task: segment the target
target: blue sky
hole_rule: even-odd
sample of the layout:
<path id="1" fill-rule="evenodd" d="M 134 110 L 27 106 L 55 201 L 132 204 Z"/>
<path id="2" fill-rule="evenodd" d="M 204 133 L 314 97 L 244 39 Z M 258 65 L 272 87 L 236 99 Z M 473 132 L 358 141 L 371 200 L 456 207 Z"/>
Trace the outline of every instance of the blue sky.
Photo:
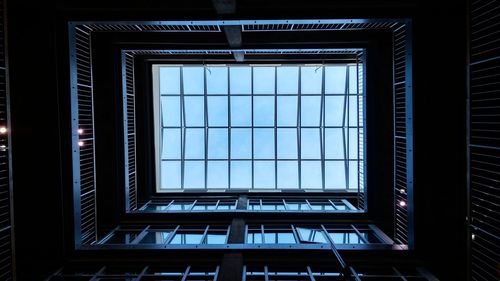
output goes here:
<path id="1" fill-rule="evenodd" d="M 263 189 L 345 189 L 349 181 L 349 188 L 358 188 L 358 115 L 362 119 L 358 107 L 362 107 L 361 100 L 357 95 L 356 66 L 337 65 L 315 66 L 246 66 L 162 66 L 159 70 L 161 115 L 161 189 L 198 188 L 220 188 Z M 351 94 L 346 102 L 346 90 Z"/>

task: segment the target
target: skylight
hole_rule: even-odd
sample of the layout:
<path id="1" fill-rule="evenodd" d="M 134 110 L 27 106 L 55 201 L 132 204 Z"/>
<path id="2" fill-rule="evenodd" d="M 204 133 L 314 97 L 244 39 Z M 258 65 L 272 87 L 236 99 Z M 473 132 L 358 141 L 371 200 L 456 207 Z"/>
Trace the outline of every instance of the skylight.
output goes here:
<path id="1" fill-rule="evenodd" d="M 362 66 L 358 64 L 335 64 L 309 65 L 288 64 L 276 65 L 153 65 L 156 125 L 157 191 L 164 192 L 191 189 L 224 190 L 228 189 L 279 190 L 363 190 L 363 117 Z"/>

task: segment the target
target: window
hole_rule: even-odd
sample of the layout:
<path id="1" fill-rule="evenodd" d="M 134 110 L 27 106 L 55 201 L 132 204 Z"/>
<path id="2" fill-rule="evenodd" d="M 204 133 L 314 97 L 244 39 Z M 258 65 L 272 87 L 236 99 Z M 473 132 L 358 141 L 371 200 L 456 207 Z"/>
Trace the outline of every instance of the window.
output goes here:
<path id="1" fill-rule="evenodd" d="M 163 192 L 187 190 L 223 190 L 230 189 L 251 190 L 335 190 L 354 191 L 363 190 L 362 181 L 358 181 L 363 168 L 363 125 L 364 113 L 362 89 L 358 80 L 358 74 L 363 68 L 357 64 L 297 65 L 153 65 L 156 154 L 157 168 L 157 192 Z M 319 210 L 323 207 L 314 206 Z"/>

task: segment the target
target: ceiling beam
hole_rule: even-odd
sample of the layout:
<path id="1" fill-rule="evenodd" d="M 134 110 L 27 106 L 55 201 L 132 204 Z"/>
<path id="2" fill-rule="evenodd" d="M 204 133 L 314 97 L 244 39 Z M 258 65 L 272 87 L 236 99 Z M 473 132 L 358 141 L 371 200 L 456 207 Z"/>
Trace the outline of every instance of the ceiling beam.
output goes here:
<path id="1" fill-rule="evenodd" d="M 234 14 L 236 11 L 236 0 L 212 0 L 212 2 L 217 13 L 218 14 Z"/>
<path id="2" fill-rule="evenodd" d="M 233 26 L 224 26 L 223 30 L 226 36 L 229 46 L 234 49 L 242 47 L 242 28 L 238 24 Z M 212 0 L 212 2 L 217 14 L 222 15 L 234 14 L 236 11 L 236 0 Z M 240 62 L 244 61 L 244 53 L 241 51 L 234 51 L 233 54 L 236 61 Z"/>

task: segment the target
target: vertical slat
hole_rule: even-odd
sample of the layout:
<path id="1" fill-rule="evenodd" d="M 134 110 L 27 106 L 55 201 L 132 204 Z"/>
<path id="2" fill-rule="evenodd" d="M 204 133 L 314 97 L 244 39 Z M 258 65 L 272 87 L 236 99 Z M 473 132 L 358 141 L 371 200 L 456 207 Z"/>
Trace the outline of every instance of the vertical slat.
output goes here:
<path id="1" fill-rule="evenodd" d="M 395 222 L 394 226 L 395 241 L 400 244 L 412 244 L 411 238 L 413 217 L 410 214 L 413 207 L 412 196 L 413 192 L 412 153 L 412 92 L 411 69 L 411 45 L 410 24 L 406 23 L 395 28 L 393 35 L 394 100 L 394 182 Z"/>
<path id="2" fill-rule="evenodd" d="M 500 277 L 499 273 L 500 255 L 500 209 L 498 202 L 500 195 L 500 189 L 498 185 L 500 181 L 500 133 L 498 126 L 500 119 L 500 43 L 499 35 L 500 19 L 500 1 L 490 0 L 470 0 L 469 5 L 468 23 L 469 27 L 468 40 L 468 91 L 467 114 L 467 135 L 468 223 L 468 252 L 469 276 L 470 280 L 496 280 Z"/>
<path id="3" fill-rule="evenodd" d="M 5 1 L 0 0 L 0 94 L 0 128 L 7 129 L 0 133 L 0 280 L 15 280 L 15 274 L 14 243 L 13 210 L 11 164 L 10 120 L 9 107 L 8 59 L 6 44 L 6 16 Z"/>
<path id="4" fill-rule="evenodd" d="M 125 180 L 126 198 L 126 210 L 131 211 L 136 210 L 137 206 L 136 166 L 136 150 L 135 117 L 135 111 L 134 62 L 134 55 L 124 51 L 122 54 L 122 81 L 123 103 L 123 111 L 124 145 Z"/>
<path id="5" fill-rule="evenodd" d="M 75 243 L 76 245 L 87 244 L 96 241 L 96 193 L 94 133 L 94 122 L 93 99 L 92 76 L 91 29 L 84 25 L 75 26 L 77 25 L 69 24 L 70 42 L 69 41 L 70 54 L 71 107 L 72 121 L 72 144 L 73 166 L 73 196 Z"/>

